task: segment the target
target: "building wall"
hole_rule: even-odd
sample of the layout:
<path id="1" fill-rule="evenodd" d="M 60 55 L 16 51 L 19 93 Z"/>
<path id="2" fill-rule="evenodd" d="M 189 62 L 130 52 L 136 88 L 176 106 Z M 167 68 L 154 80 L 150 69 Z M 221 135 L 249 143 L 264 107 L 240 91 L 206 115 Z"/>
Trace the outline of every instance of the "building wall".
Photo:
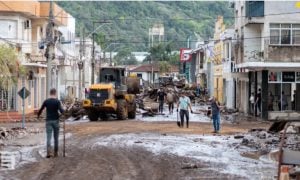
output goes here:
<path id="1" fill-rule="evenodd" d="M 25 99 L 25 112 L 26 114 L 35 112 L 34 111 L 34 110 L 38 110 L 41 106 L 46 97 L 45 91 L 46 87 L 46 68 L 36 67 L 27 67 L 27 69 L 34 71 L 34 76 L 33 80 L 28 80 L 27 77 L 21 78 L 20 77 L 16 86 L 17 92 L 23 88 L 24 87 L 28 90 L 30 91 L 30 95 Z M 22 104 L 22 100 L 20 96 L 16 94 L 16 109 L 20 115 L 21 113 L 22 115 L 22 108 L 23 110 Z"/>
<path id="2" fill-rule="evenodd" d="M 223 100 L 223 66 L 221 65 L 214 65 L 214 94 L 214 98 L 215 96 L 217 100 L 221 103 L 225 102 Z"/>
<path id="3" fill-rule="evenodd" d="M 226 88 L 225 99 L 224 97 L 225 101 L 225 105 L 226 107 L 232 109 L 236 107 L 234 107 L 235 101 L 234 103 L 235 98 L 235 94 L 233 93 L 235 93 L 234 88 L 235 90 L 234 83 L 234 79 L 232 78 L 228 78 L 227 80 L 226 78 L 226 83 L 225 90 Z"/>
<path id="4" fill-rule="evenodd" d="M 79 72 L 77 62 L 74 61 L 80 59 L 75 57 L 80 57 L 79 52 L 79 47 L 76 47 L 75 39 L 75 20 L 72 16 L 68 15 L 67 22 L 67 26 L 60 26 L 59 25 L 58 30 L 62 33 L 61 42 L 71 42 L 64 44 L 58 43 L 59 49 L 60 52 L 64 54 L 64 64 L 63 66 L 59 66 L 58 73 L 58 86 L 59 98 L 63 98 L 67 96 L 71 96 L 68 92 L 68 88 L 76 86 L 76 95 L 79 95 Z M 82 89 L 81 94 L 83 98 L 84 96 L 85 88 L 88 88 L 88 86 L 84 86 L 80 89 Z M 87 61 L 87 57 L 86 54 L 83 58 L 85 63 L 87 67 L 88 65 L 89 64 L 85 62 L 86 59 Z M 86 70 L 85 69 L 85 73 L 91 71 Z M 85 79 L 89 80 L 88 77 L 85 76 Z M 86 49 L 87 52 L 90 49 Z M 76 80 L 76 83 L 73 81 Z"/>
<path id="5" fill-rule="evenodd" d="M 225 25 L 223 21 L 223 17 L 221 16 L 219 16 L 215 24 L 215 26 L 214 39 L 219 40 L 215 42 L 214 47 L 214 61 L 213 59 L 214 67 L 214 93 L 213 93 L 217 100 L 221 103 L 223 103 L 223 89 L 224 91 L 223 84 L 223 63 L 222 65 L 223 59 L 223 41 L 219 39 L 221 39 L 221 35 L 225 30 Z"/>
<path id="6" fill-rule="evenodd" d="M 47 92 L 46 91 L 46 69 L 45 65 L 41 65 L 41 60 L 44 60 L 44 52 L 38 49 L 38 45 L 46 36 L 46 28 L 48 21 L 46 17 L 49 13 L 49 2 L 40 2 L 36 1 L 28 2 L 15 2 L 5 1 L 0 6 L 0 37 L 6 39 L 2 42 L 12 41 L 18 47 L 20 46 L 18 53 L 18 58 L 22 64 L 26 67 L 26 70 L 34 72 L 34 76 L 32 80 L 26 79 L 29 77 L 19 77 L 17 84 L 13 87 L 12 92 L 9 92 L 10 100 L 13 99 L 15 106 L 9 110 L 16 111 L 20 114 L 22 113 L 22 100 L 16 93 L 24 86 L 31 92 L 30 96 L 25 101 L 25 114 L 32 113 L 36 110 L 39 109 L 46 97 Z M 71 18 L 65 18 L 70 15 L 54 3 L 55 26 L 55 30 L 58 31 L 57 26 L 63 26 L 67 25 Z M 75 33 L 75 24 L 70 21 L 70 27 L 74 29 L 71 33 Z M 58 76 L 55 80 L 54 84 L 58 83 Z M 41 58 L 35 58 L 36 55 L 40 55 Z M 72 35 L 69 32 L 67 35 Z"/>
<path id="7" fill-rule="evenodd" d="M 263 56 L 259 53 L 263 51 L 262 40 L 260 37 L 264 37 L 263 33 L 262 32 L 262 25 L 260 24 L 250 24 L 252 25 L 248 25 L 243 28 L 244 35 L 243 35 L 245 39 L 244 39 L 242 43 L 243 47 L 243 54 L 244 56 L 242 60 L 244 61 L 242 62 L 255 61 L 263 61 Z"/>
<path id="8" fill-rule="evenodd" d="M 137 75 L 141 74 L 142 75 L 142 79 L 145 81 L 151 82 L 152 84 L 152 78 L 151 77 L 152 73 L 150 72 L 133 72 L 137 74 Z M 158 80 L 159 74 L 158 72 L 154 72 L 154 77 L 155 81 L 157 78 Z"/>
<path id="9" fill-rule="evenodd" d="M 31 20 L 25 17 L 21 16 L 17 14 L 4 14 L 0 15 L 0 24 L 1 28 L 0 33 L 1 38 L 3 38 L 9 41 L 11 41 L 15 43 L 19 43 L 21 47 L 21 51 L 24 53 L 30 53 L 31 51 Z M 30 25 L 28 28 L 25 28 L 24 24 L 27 20 L 28 21 Z"/>

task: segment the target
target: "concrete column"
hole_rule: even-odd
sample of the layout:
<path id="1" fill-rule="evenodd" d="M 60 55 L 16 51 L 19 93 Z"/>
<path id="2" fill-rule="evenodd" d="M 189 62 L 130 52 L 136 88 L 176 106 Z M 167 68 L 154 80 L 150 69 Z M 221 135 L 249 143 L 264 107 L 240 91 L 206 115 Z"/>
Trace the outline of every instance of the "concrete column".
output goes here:
<path id="1" fill-rule="evenodd" d="M 262 108 L 262 112 L 261 116 L 263 118 L 261 119 L 268 120 L 268 70 L 263 70 L 262 73 L 262 80 L 261 89 L 262 101 L 262 105 L 261 110 Z"/>
<path id="2" fill-rule="evenodd" d="M 248 114 L 251 114 L 251 104 L 249 100 L 251 95 L 251 86 L 252 82 L 251 84 L 252 80 L 252 72 L 249 72 L 248 75 L 249 84 L 248 87 L 248 102 L 247 100 L 248 106 Z"/>
<path id="3" fill-rule="evenodd" d="M 300 85 L 299 82 L 296 86 L 295 102 L 295 106 L 296 106 L 295 110 L 298 112 L 300 112 Z"/>
<path id="4" fill-rule="evenodd" d="M 254 79 L 255 85 L 254 83 L 255 89 L 255 93 L 254 91 L 255 95 L 255 102 L 256 100 L 256 99 L 258 91 L 257 78 L 257 71 L 255 71 L 254 74 Z M 254 113 L 256 117 L 257 114 L 257 107 L 256 105 L 254 109 L 255 109 Z"/>

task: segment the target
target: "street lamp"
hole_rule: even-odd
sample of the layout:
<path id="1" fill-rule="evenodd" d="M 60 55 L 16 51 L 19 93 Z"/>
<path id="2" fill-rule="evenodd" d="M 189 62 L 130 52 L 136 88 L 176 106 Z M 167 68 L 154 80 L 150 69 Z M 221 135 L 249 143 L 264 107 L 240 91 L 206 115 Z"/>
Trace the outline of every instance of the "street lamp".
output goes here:
<path id="1" fill-rule="evenodd" d="M 94 78 L 95 72 L 94 74 L 95 70 L 95 31 L 97 30 L 105 24 L 109 24 L 112 22 L 104 21 L 93 21 L 93 30 L 91 34 L 92 34 L 92 60 L 91 67 L 92 65 L 91 78 L 91 83 L 94 84 L 95 80 L 95 76 Z M 98 26 L 95 30 L 95 23 L 99 23 L 103 25 Z"/>

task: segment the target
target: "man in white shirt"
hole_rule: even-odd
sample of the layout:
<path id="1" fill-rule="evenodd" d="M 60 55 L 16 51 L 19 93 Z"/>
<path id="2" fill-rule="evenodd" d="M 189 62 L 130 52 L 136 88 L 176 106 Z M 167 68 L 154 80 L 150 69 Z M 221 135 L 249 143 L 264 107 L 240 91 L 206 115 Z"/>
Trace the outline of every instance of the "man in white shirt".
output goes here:
<path id="1" fill-rule="evenodd" d="M 188 97 L 183 93 L 181 93 L 180 96 L 179 100 L 177 104 L 177 113 L 179 108 L 180 108 L 180 112 L 178 113 L 180 113 L 181 125 L 179 126 L 183 127 L 184 125 L 184 115 L 186 118 L 186 126 L 188 129 L 189 125 L 189 113 L 188 109 L 189 107 L 192 114 L 193 112 L 192 110 L 190 98 Z"/>

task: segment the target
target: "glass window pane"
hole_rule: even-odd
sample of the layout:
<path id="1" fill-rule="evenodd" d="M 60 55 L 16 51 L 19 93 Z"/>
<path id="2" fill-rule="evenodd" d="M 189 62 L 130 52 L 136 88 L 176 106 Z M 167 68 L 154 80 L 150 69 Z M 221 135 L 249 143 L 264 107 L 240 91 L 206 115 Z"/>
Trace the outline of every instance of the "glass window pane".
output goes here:
<path id="1" fill-rule="evenodd" d="M 270 24 L 270 28 L 280 28 L 280 24 Z"/>
<path id="2" fill-rule="evenodd" d="M 293 26 L 292 24 L 293 28 L 300 28 L 300 24 L 293 24 Z"/>
<path id="3" fill-rule="evenodd" d="M 292 37 L 293 44 L 300 44 L 300 30 L 293 30 L 293 39 Z"/>
<path id="4" fill-rule="evenodd" d="M 291 24 L 281 24 L 281 28 L 290 28 L 291 26 Z"/>
<path id="5" fill-rule="evenodd" d="M 281 30 L 281 44 L 291 44 L 290 40 L 291 42 L 291 31 L 289 30 Z"/>
<path id="6" fill-rule="evenodd" d="M 270 30 L 270 44 L 279 44 L 280 40 L 279 42 L 280 38 L 279 37 L 280 33 L 279 32 L 281 31 L 277 30 Z"/>

